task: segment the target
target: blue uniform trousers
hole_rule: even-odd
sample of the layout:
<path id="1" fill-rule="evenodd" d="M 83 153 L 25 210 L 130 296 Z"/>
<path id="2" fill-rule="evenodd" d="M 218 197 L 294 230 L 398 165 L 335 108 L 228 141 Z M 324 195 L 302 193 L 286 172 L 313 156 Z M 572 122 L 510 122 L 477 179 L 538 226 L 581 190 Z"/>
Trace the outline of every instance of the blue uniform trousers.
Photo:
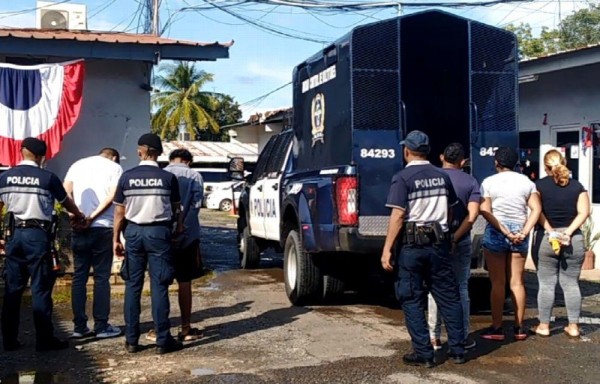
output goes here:
<path id="1" fill-rule="evenodd" d="M 37 343 L 42 344 L 49 341 L 53 336 L 54 330 L 52 322 L 52 292 L 57 275 L 52 270 L 52 262 L 49 255 L 50 244 L 47 232 L 39 228 L 16 228 L 13 235 L 6 244 L 6 253 L 4 277 L 5 281 L 5 291 L 2 312 L 2 331 L 4 343 L 16 343 L 18 336 L 21 300 L 29 278 L 31 278 L 32 307 Z"/>
<path id="2" fill-rule="evenodd" d="M 138 343 L 140 332 L 140 315 L 141 307 L 140 303 L 146 268 L 147 264 L 149 268 L 151 294 L 152 312 L 157 338 L 157 346 L 164 346 L 171 339 L 169 318 L 170 306 L 168 294 L 168 288 L 174 278 L 174 270 L 172 260 L 170 227 L 166 225 L 138 225 L 129 221 L 124 233 L 127 263 L 129 277 L 126 281 L 124 312 L 126 325 L 126 341 L 133 345 Z"/>
<path id="3" fill-rule="evenodd" d="M 458 285 L 450 261 L 448 245 L 430 246 L 403 245 L 397 259 L 398 277 L 396 284 L 396 290 L 397 298 L 401 301 L 408 330 L 411 337 L 413 349 L 420 357 L 428 359 L 433 358 L 434 352 L 431 343 L 425 313 L 427 306 L 427 295 L 430 291 L 445 322 L 448 335 L 448 342 L 451 352 L 457 354 L 464 353 L 463 343 L 465 339 L 463 323 L 463 314 Z"/>

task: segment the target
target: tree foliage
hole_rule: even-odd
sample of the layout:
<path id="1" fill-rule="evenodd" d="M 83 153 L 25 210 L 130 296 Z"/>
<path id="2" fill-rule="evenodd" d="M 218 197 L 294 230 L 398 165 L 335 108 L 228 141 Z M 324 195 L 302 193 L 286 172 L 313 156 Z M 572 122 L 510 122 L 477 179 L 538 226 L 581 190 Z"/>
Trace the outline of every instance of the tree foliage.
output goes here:
<path id="1" fill-rule="evenodd" d="M 241 112 L 238 105 L 231 96 L 203 90 L 209 82 L 213 82 L 213 75 L 202 70 L 198 70 L 193 63 L 186 62 L 177 62 L 161 66 L 159 73 L 155 80 L 155 85 L 159 91 L 152 95 L 152 103 L 155 110 L 152 117 L 152 131 L 158 134 L 164 139 L 170 140 L 176 138 L 181 126 L 184 126 L 193 139 L 201 138 L 216 141 L 222 141 L 227 139 L 227 135 L 220 130 L 220 126 L 237 122 L 241 117 Z"/>
<path id="2" fill-rule="evenodd" d="M 519 49 L 521 58 L 539 57 L 565 50 L 581 48 L 591 44 L 596 44 L 600 43 L 600 5 L 590 4 L 587 9 L 582 9 L 564 18 L 556 29 L 551 29 L 547 27 L 543 27 L 539 36 L 533 36 L 531 25 L 522 22 L 518 25 L 508 25 L 506 29 L 516 34 L 519 44 Z"/>

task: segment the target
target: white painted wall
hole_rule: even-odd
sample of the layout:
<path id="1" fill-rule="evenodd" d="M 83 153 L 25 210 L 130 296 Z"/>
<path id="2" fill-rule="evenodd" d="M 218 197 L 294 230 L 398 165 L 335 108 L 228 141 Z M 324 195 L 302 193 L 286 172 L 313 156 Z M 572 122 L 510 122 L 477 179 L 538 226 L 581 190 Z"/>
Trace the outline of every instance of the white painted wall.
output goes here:
<path id="1" fill-rule="evenodd" d="M 150 131 L 150 93 L 139 87 L 144 84 L 148 84 L 149 68 L 144 62 L 97 60 L 86 61 L 83 103 L 79 119 L 76 124 L 63 139 L 61 151 L 48 162 L 48 168 L 63 178 L 70 165 L 78 159 L 95 154 L 103 147 L 113 147 L 121 153 L 121 164 L 125 170 L 138 164 L 136 149 L 139 136 Z"/>
<path id="2" fill-rule="evenodd" d="M 545 176 L 543 169 L 543 157 L 547 151 L 553 147 L 552 130 L 567 127 L 579 127 L 579 136 L 581 140 L 581 128 L 591 123 L 600 121 L 600 69 L 600 63 L 581 67 L 540 74 L 537 81 L 529 82 L 520 84 L 519 127 L 520 131 L 540 131 L 540 175 Z M 591 193 L 592 181 L 593 150 L 591 148 L 584 152 L 580 140 L 579 149 L 580 156 L 579 165 L 579 180 Z M 600 204 L 594 204 L 593 211 L 596 230 L 600 230 Z M 596 260 L 596 269 L 600 268 L 600 243 L 595 246 Z M 547 125 L 543 125 L 544 113 L 547 113 Z"/>
<path id="3" fill-rule="evenodd" d="M 232 128 L 231 130 L 236 132 L 237 136 L 231 137 L 230 141 L 240 143 L 257 143 L 259 154 L 272 136 L 281 132 L 283 125 L 282 123 L 274 123 L 272 124 L 262 124 Z"/>

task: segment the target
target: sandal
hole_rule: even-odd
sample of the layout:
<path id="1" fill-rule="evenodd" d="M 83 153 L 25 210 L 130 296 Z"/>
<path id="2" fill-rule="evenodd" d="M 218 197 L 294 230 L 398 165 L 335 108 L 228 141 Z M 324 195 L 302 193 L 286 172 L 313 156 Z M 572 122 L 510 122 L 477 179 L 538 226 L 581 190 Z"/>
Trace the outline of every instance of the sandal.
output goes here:
<path id="1" fill-rule="evenodd" d="M 564 330 L 565 335 L 569 338 L 574 339 L 579 339 L 580 337 L 580 333 L 578 330 L 576 333 L 572 333 L 569 329 L 569 327 L 565 327 Z"/>
<path id="2" fill-rule="evenodd" d="M 539 325 L 529 330 L 531 333 L 541 337 L 549 337 L 550 335 L 550 329 L 541 329 L 539 326 Z"/>
<path id="3" fill-rule="evenodd" d="M 202 338 L 203 335 L 201 331 L 197 328 L 195 328 L 191 327 L 191 329 L 190 327 L 184 335 L 183 332 L 179 332 L 178 335 L 178 340 L 181 341 L 189 341 L 196 340 Z"/>

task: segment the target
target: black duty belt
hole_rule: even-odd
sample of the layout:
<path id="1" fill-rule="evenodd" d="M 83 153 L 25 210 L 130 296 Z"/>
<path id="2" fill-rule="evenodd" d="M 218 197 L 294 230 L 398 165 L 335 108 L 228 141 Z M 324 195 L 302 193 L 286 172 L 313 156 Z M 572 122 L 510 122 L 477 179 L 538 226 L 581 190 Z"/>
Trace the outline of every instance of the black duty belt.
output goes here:
<path id="1" fill-rule="evenodd" d="M 436 222 L 421 223 L 411 222 L 406 222 L 403 229 L 402 240 L 402 244 L 413 245 L 429 245 L 440 244 L 448 239 L 448 235 L 443 230 L 440 224 Z"/>
<path id="2" fill-rule="evenodd" d="M 51 222 L 49 221 L 34 219 L 29 219 L 25 220 L 15 219 L 15 227 L 18 228 L 38 228 L 43 230 L 48 231 L 51 226 Z"/>

